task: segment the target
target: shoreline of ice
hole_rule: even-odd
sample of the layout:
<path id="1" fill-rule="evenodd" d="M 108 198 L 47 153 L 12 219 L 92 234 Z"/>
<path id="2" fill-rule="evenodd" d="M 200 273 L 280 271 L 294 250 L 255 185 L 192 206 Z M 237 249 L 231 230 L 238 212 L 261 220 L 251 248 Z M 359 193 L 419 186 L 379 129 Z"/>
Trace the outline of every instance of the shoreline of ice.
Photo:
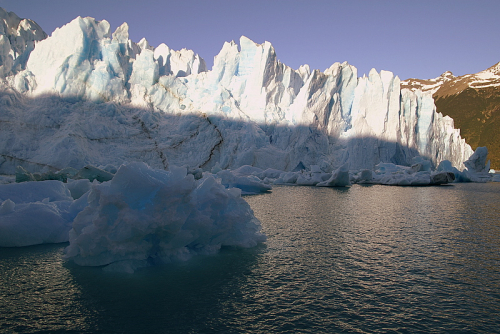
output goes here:
<path id="1" fill-rule="evenodd" d="M 134 162 L 119 167 L 107 166 L 100 168 L 88 166 L 78 171 L 73 169 L 34 175 L 20 168 L 17 175 L 1 178 L 12 182 L 0 185 L 0 247 L 20 247 L 39 244 L 69 242 L 63 258 L 84 266 L 101 266 L 110 271 L 133 272 L 138 268 L 154 264 L 186 260 L 195 255 L 216 253 L 222 246 L 252 247 L 267 239 L 260 231 L 262 225 L 241 195 L 270 192 L 274 185 L 294 186 L 349 187 L 354 184 L 366 185 L 371 184 L 402 186 L 423 186 L 447 184 L 455 182 L 486 182 L 495 180 L 486 163 L 487 150 L 480 147 L 466 163 L 469 169 L 461 172 L 453 168 L 449 162 L 442 162 L 434 172 L 428 159 L 416 159 L 412 166 L 399 166 L 388 163 L 378 164 L 374 170 L 349 171 L 345 165 L 328 174 L 316 165 L 292 172 L 246 166 L 233 170 L 223 170 L 217 165 L 210 171 L 171 166 L 169 171 L 151 168 L 144 163 Z"/>

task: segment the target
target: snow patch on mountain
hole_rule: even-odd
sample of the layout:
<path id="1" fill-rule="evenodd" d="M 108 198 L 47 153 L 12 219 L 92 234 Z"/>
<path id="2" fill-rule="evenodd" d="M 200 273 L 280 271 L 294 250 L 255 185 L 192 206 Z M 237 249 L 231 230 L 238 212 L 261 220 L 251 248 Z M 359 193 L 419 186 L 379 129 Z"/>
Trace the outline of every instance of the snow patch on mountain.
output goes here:
<path id="1" fill-rule="evenodd" d="M 430 93 L 433 95 L 439 91 L 438 95 L 443 96 L 457 94 L 469 87 L 474 88 L 479 88 L 496 87 L 500 86 L 500 62 L 485 70 L 475 74 L 467 74 L 456 78 L 452 73 L 448 71 L 444 73 L 439 77 L 432 79 L 425 80 L 419 79 L 410 79 L 402 81 L 402 88 L 406 88 L 412 90 L 419 90 Z"/>

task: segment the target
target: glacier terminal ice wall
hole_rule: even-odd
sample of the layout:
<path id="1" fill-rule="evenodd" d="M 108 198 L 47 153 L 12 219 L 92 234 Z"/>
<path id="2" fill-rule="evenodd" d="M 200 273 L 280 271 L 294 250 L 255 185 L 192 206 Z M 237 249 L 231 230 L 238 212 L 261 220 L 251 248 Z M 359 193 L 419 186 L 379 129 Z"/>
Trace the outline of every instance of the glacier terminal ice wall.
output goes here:
<path id="1" fill-rule="evenodd" d="M 3 77 L 8 76 L 21 70 L 25 69 L 27 61 L 32 50 L 34 49 L 35 43 L 46 38 L 47 36 L 40 26 L 33 21 L 28 19 L 20 19 L 15 13 L 6 11 L 0 7 L 0 75 Z"/>
<path id="2" fill-rule="evenodd" d="M 307 65 L 295 70 L 281 63 L 270 43 L 257 44 L 243 36 L 238 43 L 225 43 L 215 59 L 213 69 L 208 71 L 203 59 L 190 50 L 174 51 L 164 44 L 154 48 L 144 39 L 137 43 L 130 41 L 126 22 L 111 33 L 109 22 L 79 17 L 55 31 L 47 38 L 35 23 L 27 30 L 32 32 L 25 45 L 37 42 L 15 71 L 3 71 L 4 82 L 0 98 L 0 172 L 9 173 L 17 164 L 29 169 L 80 167 L 86 164 L 105 165 L 141 160 L 157 168 L 167 168 L 171 164 L 211 169 L 217 162 L 221 168 L 235 168 L 245 165 L 290 171 L 297 166 L 319 165 L 324 171 L 331 171 L 347 163 L 350 169 L 373 169 L 380 161 L 408 165 L 416 155 L 426 157 L 436 165 L 443 160 L 450 160 L 459 170 L 473 152 L 453 126 L 453 120 L 436 112 L 432 96 L 419 91 L 401 90 L 399 78 L 388 71 L 371 71 L 368 76 L 358 77 L 357 68 L 347 63 L 335 63 L 323 72 L 309 69 Z M 0 41 L 2 51 L 15 48 L 5 32 L 13 30 L 5 18 Z"/>

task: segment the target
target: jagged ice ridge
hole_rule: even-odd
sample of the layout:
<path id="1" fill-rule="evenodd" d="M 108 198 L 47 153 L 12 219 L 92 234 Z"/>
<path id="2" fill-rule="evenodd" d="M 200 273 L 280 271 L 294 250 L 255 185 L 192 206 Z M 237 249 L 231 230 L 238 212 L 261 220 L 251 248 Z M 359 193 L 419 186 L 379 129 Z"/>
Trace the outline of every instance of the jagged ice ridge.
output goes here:
<path id="1" fill-rule="evenodd" d="M 330 172 L 346 164 L 350 170 L 373 169 L 381 162 L 410 165 L 413 158 L 419 155 L 429 159 L 435 167 L 443 160 L 449 160 L 457 169 L 464 169 L 464 163 L 473 153 L 453 125 L 453 120 L 436 112 L 432 96 L 419 91 L 401 90 L 399 78 L 388 71 L 370 71 L 369 76 L 357 77 L 357 68 L 347 63 L 336 63 L 323 72 L 309 69 L 307 65 L 295 70 L 281 63 L 270 43 L 257 44 L 245 37 L 241 37 L 239 47 L 235 42 L 226 43 L 215 58 L 212 70 L 207 71 L 204 59 L 188 50 L 173 51 L 164 44 L 153 49 L 144 38 L 138 44 L 130 41 L 126 22 L 112 33 L 108 22 L 79 17 L 55 31 L 48 38 L 34 22 L 20 19 L 2 10 L 1 49 L 3 87 L 0 97 L 0 174 L 14 174 L 15 166 L 20 165 L 31 171 L 111 164 L 118 166 L 129 161 L 144 161 L 156 168 L 168 169 L 169 165 L 183 165 L 208 170 L 217 164 L 224 169 L 246 165 L 290 171 L 297 166 L 319 165 L 323 171 Z"/>

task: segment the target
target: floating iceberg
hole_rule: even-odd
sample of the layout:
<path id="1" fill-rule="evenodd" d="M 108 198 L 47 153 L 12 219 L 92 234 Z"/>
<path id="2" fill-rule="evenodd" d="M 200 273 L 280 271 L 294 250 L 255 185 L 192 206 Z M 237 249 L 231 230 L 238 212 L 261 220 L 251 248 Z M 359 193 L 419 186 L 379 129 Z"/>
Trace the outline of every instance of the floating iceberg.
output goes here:
<path id="1" fill-rule="evenodd" d="M 347 163 L 331 173 L 325 172 L 317 165 L 311 165 L 309 170 L 301 169 L 303 170 L 288 172 L 282 172 L 278 177 L 273 180 L 273 184 L 288 185 L 310 186 L 329 187 L 345 187 L 351 185 L 350 176 Z"/>
<path id="2" fill-rule="evenodd" d="M 47 181 L 16 183 L 0 185 L 0 247 L 16 247 L 47 243 L 68 242 L 68 234 L 74 219 L 81 210 L 87 205 L 86 196 L 81 195 L 79 200 L 74 200 L 65 184 L 60 181 Z"/>
<path id="3" fill-rule="evenodd" d="M 221 170 L 215 176 L 221 180 L 221 184 L 228 188 L 240 188 L 243 195 L 263 193 L 270 191 L 272 189 L 271 185 L 264 182 L 258 177 L 254 175 L 240 175 L 236 173 L 229 170 Z"/>
<path id="4" fill-rule="evenodd" d="M 441 161 L 435 171 L 432 167 L 432 162 L 421 157 L 417 157 L 413 158 L 411 166 L 403 166 L 390 163 L 381 163 L 377 165 L 374 171 L 364 170 L 351 174 L 352 183 L 377 184 L 389 185 L 410 186 L 441 185 L 456 182 L 488 182 L 493 180 L 492 174 L 487 172 L 490 165 L 487 156 L 488 152 L 486 147 L 479 147 L 469 159 L 464 162 L 467 168 L 461 171 L 454 167 L 450 161 L 446 160 Z"/>
<path id="5" fill-rule="evenodd" d="M 108 269 L 127 271 L 153 263 L 186 259 L 195 254 L 216 252 L 221 246 L 233 246 L 250 247 L 267 239 L 260 231 L 260 223 L 254 216 L 248 204 L 241 197 L 241 190 L 236 188 L 226 189 L 214 175 L 207 173 L 197 180 L 184 168 L 171 166 L 171 171 L 155 170 L 142 163 L 134 163 L 120 167 L 111 181 L 100 183 L 96 180 L 91 183 L 89 179 L 72 180 L 68 178 L 68 183 L 53 180 L 0 184 L 0 247 L 16 247 L 47 243 L 70 242 L 65 257 L 81 265 L 111 265 Z"/>
<path id="6" fill-rule="evenodd" d="M 88 196 L 88 206 L 76 217 L 69 235 L 70 244 L 65 251 L 65 258 L 83 266 L 108 266 L 106 270 L 133 271 L 137 268 L 154 263 L 161 263 L 186 259 L 195 254 L 207 254 L 216 252 L 222 246 L 252 247 L 266 239 L 260 231 L 260 223 L 255 217 L 250 207 L 240 196 L 241 191 L 235 188 L 227 189 L 209 174 L 198 180 L 184 168 L 174 168 L 170 171 L 155 170 L 142 163 L 133 163 L 128 165 L 121 166 L 111 181 L 93 186 Z"/>
<path id="7" fill-rule="evenodd" d="M 438 185 L 452 183 L 455 179 L 453 172 L 415 171 L 412 167 L 400 166 L 394 165 L 394 168 L 388 171 L 381 168 L 376 170 L 371 180 L 364 178 L 362 183 L 380 184 L 384 185 L 403 186 L 419 186 Z"/>
<path id="8" fill-rule="evenodd" d="M 328 180 L 316 184 L 316 186 L 329 187 L 343 187 L 351 185 L 349 172 L 347 163 L 335 171 Z"/>

